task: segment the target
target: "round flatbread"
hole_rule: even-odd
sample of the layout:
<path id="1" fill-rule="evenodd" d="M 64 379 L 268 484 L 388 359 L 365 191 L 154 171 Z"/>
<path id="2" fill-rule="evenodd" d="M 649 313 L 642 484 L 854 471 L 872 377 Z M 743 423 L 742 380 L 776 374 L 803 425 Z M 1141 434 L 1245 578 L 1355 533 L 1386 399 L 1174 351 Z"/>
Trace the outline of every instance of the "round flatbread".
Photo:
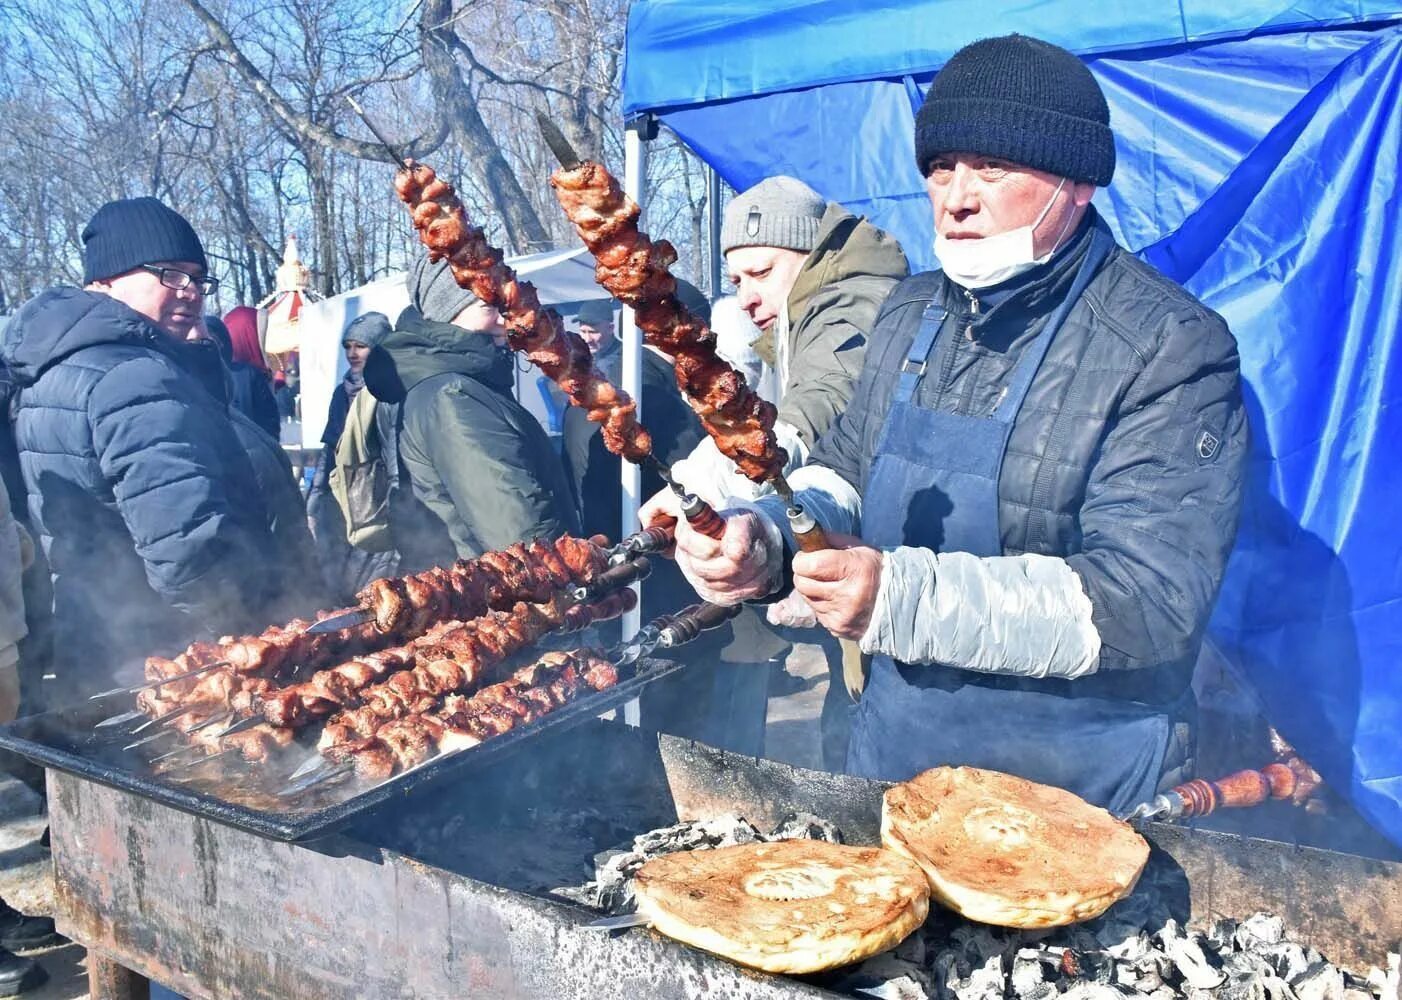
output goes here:
<path id="1" fill-rule="evenodd" d="M 905 858 L 878 848 L 845 846 L 821 841 L 790 840 L 670 854 L 649 861 L 636 873 L 634 885 L 639 911 L 662 934 L 751 967 L 774 973 L 810 973 L 858 961 L 895 946 L 923 922 L 928 912 L 929 890 L 920 868 Z"/>
<path id="2" fill-rule="evenodd" d="M 1149 857 L 1149 844 L 1127 824 L 1067 791 L 998 772 L 968 767 L 939 767 L 887 790 L 883 798 L 882 844 L 915 860 L 927 875 L 934 898 L 970 920 L 1018 929 L 1052 927 L 1094 918 L 1132 891 Z"/>

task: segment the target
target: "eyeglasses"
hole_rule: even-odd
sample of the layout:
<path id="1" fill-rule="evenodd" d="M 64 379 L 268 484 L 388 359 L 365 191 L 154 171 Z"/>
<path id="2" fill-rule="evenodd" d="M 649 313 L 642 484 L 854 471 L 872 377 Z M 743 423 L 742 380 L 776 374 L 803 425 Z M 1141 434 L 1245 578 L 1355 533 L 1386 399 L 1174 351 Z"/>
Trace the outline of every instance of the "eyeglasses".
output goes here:
<path id="1" fill-rule="evenodd" d="M 179 269 L 143 264 L 141 268 L 158 276 L 159 281 L 166 287 L 176 290 L 183 290 L 194 284 L 202 295 L 211 295 L 219 286 L 219 280 L 209 276 L 197 277 Z"/>

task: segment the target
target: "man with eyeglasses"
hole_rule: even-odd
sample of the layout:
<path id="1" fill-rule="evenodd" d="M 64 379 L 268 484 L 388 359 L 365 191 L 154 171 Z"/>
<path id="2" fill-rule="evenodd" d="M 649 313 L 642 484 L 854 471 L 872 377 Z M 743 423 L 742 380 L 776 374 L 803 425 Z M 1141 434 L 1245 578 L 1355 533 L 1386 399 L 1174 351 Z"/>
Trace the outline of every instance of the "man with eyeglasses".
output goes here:
<path id="1" fill-rule="evenodd" d="M 275 443 L 230 410 L 227 376 L 214 344 L 189 334 L 200 325 L 206 295 L 215 289 L 201 242 L 187 220 L 154 198 L 134 198 L 102 205 L 82 232 L 85 287 L 52 287 L 24 305 L 6 329 L 0 352 L 13 380 L 9 412 L 31 517 L 50 561 L 56 635 L 62 636 L 55 690 L 44 693 L 51 704 L 75 701 L 140 668 L 144 656 L 176 651 L 193 639 L 246 630 L 289 613 L 301 541 L 287 532 L 307 533 L 299 511 L 286 515 L 281 480 L 291 474 Z"/>

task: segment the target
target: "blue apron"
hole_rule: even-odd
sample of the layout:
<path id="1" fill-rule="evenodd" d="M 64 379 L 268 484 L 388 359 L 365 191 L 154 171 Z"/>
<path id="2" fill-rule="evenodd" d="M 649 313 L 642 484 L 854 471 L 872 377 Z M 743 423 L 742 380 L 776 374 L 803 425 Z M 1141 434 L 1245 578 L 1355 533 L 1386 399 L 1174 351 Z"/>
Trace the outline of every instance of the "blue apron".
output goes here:
<path id="1" fill-rule="evenodd" d="M 903 780 L 938 765 L 970 765 L 1002 771 L 1068 789 L 1111 810 L 1131 807 L 1156 792 L 1172 728 L 1162 709 L 1126 701 L 1073 696 L 1075 681 L 1032 679 L 962 670 L 955 664 L 902 664 L 878 655 L 854 716 L 846 771 L 884 780 Z M 1013 424 L 1051 342 L 1113 244 L 1109 236 L 1097 230 L 1067 296 L 1014 367 L 1005 393 L 990 416 L 965 416 L 926 408 L 915 403 L 916 389 L 927 369 L 937 372 L 956 330 L 947 335 L 935 360 L 930 358 L 948 312 L 936 301 L 926 307 L 881 433 L 863 499 L 863 540 L 874 547 L 915 546 L 987 557 L 1003 555 L 999 524 L 998 478 Z"/>

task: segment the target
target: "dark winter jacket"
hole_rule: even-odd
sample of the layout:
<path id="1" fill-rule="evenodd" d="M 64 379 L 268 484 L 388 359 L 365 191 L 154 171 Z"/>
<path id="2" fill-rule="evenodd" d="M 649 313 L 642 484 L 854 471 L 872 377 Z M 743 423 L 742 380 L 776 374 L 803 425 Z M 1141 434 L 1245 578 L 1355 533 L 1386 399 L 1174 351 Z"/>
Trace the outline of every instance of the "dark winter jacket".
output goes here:
<path id="1" fill-rule="evenodd" d="M 193 638 L 260 627 L 281 614 L 296 587 L 294 567 L 284 571 L 279 546 L 305 550 L 305 520 L 295 509 L 289 467 L 277 446 L 248 421 L 231 416 L 225 371 L 213 344 L 175 342 L 116 299 L 68 287 L 44 292 L 24 306 L 6 331 L 2 354 L 18 386 L 11 410 L 30 516 L 48 556 L 53 577 L 55 624 L 65 662 L 75 666 L 74 693 L 148 654 L 176 651 Z"/>
<path id="2" fill-rule="evenodd" d="M 411 307 L 401 315 L 393 332 L 372 351 L 365 370 L 366 386 L 382 404 L 376 412 L 377 427 L 397 427 L 398 464 L 412 486 L 413 499 L 433 514 L 436 525 L 413 519 L 427 531 L 446 534 L 445 540 L 407 538 L 405 505 L 391 498 L 391 527 L 396 549 L 405 555 L 406 569 L 433 554 L 432 562 L 440 564 L 505 547 L 514 542 L 579 530 L 571 490 L 558 456 L 537 420 L 512 397 L 512 355 L 494 346 L 489 336 L 429 321 Z M 411 560 L 411 549 L 422 553 Z"/>
<path id="3" fill-rule="evenodd" d="M 1114 248 L 1052 342 L 1013 428 L 999 480 L 999 521 L 1004 555 L 1031 553 L 1063 557 L 1082 580 L 1101 642 L 1099 672 L 1076 680 L 1040 682 L 1062 693 L 1166 703 L 1184 692 L 1236 532 L 1248 439 L 1235 342 L 1222 319 L 1176 285 L 1122 249 Z M 816 448 L 811 461 L 834 470 L 860 491 L 865 488 L 886 414 L 926 303 L 939 295 L 950 312 L 938 342 L 954 338 L 942 370 L 926 372 L 917 389 L 918 405 L 965 414 L 991 413 L 1015 364 L 1067 291 L 1089 242 L 1090 227 L 1105 225 L 1092 214 L 1071 245 L 1009 293 L 990 306 L 936 272 L 917 274 L 897 286 L 883 306 L 851 405 Z"/>

